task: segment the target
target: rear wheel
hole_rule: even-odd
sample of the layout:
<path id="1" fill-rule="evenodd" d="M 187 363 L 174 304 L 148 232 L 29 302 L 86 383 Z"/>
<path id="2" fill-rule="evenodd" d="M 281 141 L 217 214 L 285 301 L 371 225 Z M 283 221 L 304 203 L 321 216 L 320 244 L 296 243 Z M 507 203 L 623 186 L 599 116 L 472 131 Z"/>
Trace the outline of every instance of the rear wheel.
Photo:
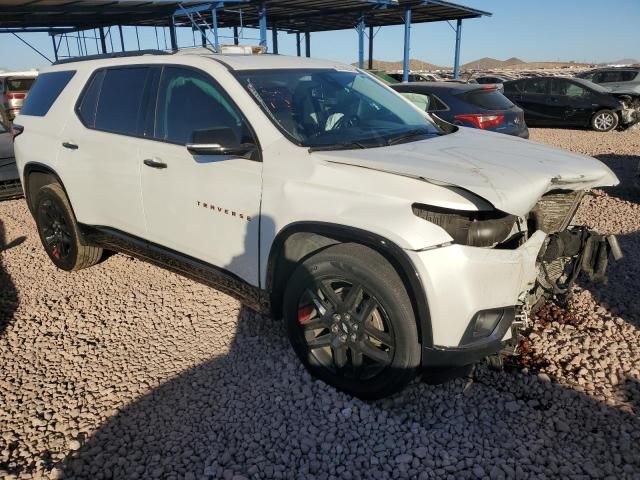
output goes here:
<path id="1" fill-rule="evenodd" d="M 58 268 L 68 271 L 77 270 L 94 265 L 100 260 L 103 252 L 101 248 L 86 245 L 82 242 L 77 224 L 65 192 L 59 184 L 50 184 L 41 188 L 37 193 L 34 210 L 36 223 L 41 241 L 49 257 Z"/>
<path id="2" fill-rule="evenodd" d="M 600 110 L 592 117 L 591 124 L 592 129 L 596 131 L 603 132 L 607 132 L 615 129 L 618 125 L 619 120 L 616 112 L 609 110 Z"/>
<path id="3" fill-rule="evenodd" d="M 420 348 L 416 324 L 410 300 L 401 280 L 391 265 L 377 252 L 357 244 L 339 244 L 328 248 L 306 260 L 298 266 L 288 282 L 284 299 L 284 311 L 288 332 L 293 348 L 311 373 L 334 387 L 363 398 L 381 398 L 399 390 L 415 377 L 420 361 Z"/>

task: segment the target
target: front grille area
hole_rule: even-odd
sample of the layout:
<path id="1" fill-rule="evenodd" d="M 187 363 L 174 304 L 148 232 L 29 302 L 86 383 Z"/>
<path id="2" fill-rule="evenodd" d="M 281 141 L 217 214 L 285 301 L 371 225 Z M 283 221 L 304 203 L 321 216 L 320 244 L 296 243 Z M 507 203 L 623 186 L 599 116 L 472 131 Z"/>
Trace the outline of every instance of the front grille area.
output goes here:
<path id="1" fill-rule="evenodd" d="M 584 191 L 553 191 L 544 195 L 537 203 L 530 213 L 529 218 L 529 222 L 534 222 L 529 231 L 541 230 L 548 234 L 555 233 L 566 229 L 577 209 L 584 195 Z"/>

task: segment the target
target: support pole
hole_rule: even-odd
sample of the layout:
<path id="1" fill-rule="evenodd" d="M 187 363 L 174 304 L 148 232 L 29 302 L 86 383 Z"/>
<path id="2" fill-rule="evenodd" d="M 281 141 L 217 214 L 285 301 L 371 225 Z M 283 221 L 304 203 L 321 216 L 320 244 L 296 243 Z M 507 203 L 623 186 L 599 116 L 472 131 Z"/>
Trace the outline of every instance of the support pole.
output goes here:
<path id="1" fill-rule="evenodd" d="M 369 26 L 369 50 L 368 67 L 370 70 L 373 69 L 373 57 L 374 35 L 374 31 L 373 26 Z"/>
<path id="2" fill-rule="evenodd" d="M 55 61 L 58 61 L 58 49 L 55 38 L 55 34 L 53 34 L 51 35 L 53 46 L 53 48 Z"/>
<path id="3" fill-rule="evenodd" d="M 272 25 L 272 44 L 273 52 L 274 54 L 278 54 L 278 31 L 276 25 Z"/>
<path id="4" fill-rule="evenodd" d="M 455 52 L 454 65 L 454 78 L 457 79 L 459 78 L 460 54 L 461 44 L 462 22 L 462 19 L 457 19 L 456 34 Z"/>
<path id="5" fill-rule="evenodd" d="M 217 10 L 215 6 L 212 10 L 212 23 L 214 38 L 214 45 L 216 52 L 216 53 L 220 53 L 219 38 L 218 31 L 218 27 Z"/>
<path id="6" fill-rule="evenodd" d="M 260 46 L 267 47 L 267 15 L 265 3 L 261 3 L 259 11 L 259 18 L 260 40 Z"/>
<path id="7" fill-rule="evenodd" d="M 300 57 L 301 55 L 301 43 L 300 32 L 296 32 L 296 42 L 297 56 Z"/>
<path id="8" fill-rule="evenodd" d="M 121 45 L 121 51 L 124 52 L 125 52 L 125 47 L 123 34 L 123 30 L 121 25 L 118 26 L 120 39 Z"/>
<path id="9" fill-rule="evenodd" d="M 99 31 L 100 38 L 101 50 L 102 54 L 106 54 L 107 52 L 106 42 L 104 28 L 100 26 Z"/>
<path id="10" fill-rule="evenodd" d="M 404 38 L 404 44 L 403 67 L 403 82 L 407 82 L 409 73 L 410 63 L 410 40 L 411 18 L 411 9 L 407 8 L 405 11 Z"/>
<path id="11" fill-rule="evenodd" d="M 310 57 L 311 55 L 311 41 L 310 32 L 305 32 L 305 41 L 306 57 Z"/>
<path id="12" fill-rule="evenodd" d="M 233 33 L 234 45 L 239 45 L 239 39 L 238 28 L 239 27 L 235 26 L 233 28 Z"/>
<path id="13" fill-rule="evenodd" d="M 176 33 L 175 20 L 174 16 L 170 16 L 169 19 L 170 41 L 172 50 L 176 50 L 178 49 L 177 38 Z"/>
<path id="14" fill-rule="evenodd" d="M 200 31 L 201 37 L 201 41 L 202 47 L 206 47 L 206 41 L 207 43 L 206 35 L 204 30 L 202 30 Z"/>
<path id="15" fill-rule="evenodd" d="M 362 69 L 364 66 L 364 46 L 365 24 L 364 15 L 359 18 L 357 32 L 358 30 L 358 67 Z"/>

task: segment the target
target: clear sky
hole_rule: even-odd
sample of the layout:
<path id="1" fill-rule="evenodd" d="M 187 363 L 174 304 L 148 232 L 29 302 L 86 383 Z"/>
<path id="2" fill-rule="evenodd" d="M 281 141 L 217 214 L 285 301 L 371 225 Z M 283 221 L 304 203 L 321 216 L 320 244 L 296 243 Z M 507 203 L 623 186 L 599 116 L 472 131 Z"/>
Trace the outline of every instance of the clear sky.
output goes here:
<path id="1" fill-rule="evenodd" d="M 487 56 L 503 60 L 513 56 L 529 61 L 548 61 L 609 62 L 624 58 L 640 58 L 640 0 L 453 0 L 461 4 L 492 12 L 492 17 L 463 21 L 461 63 Z M 452 66 L 455 34 L 447 22 L 415 24 L 412 29 L 412 42 L 411 57 L 444 66 Z M 357 59 L 357 34 L 354 30 L 312 34 L 312 56 L 332 59 L 349 63 Z M 23 69 L 48 65 L 47 61 L 10 34 L 0 34 L 0 68 Z M 375 36 L 374 57 L 381 60 L 401 60 L 402 54 L 403 26 L 381 28 Z M 52 40 L 45 34 L 30 33 L 21 36 L 47 56 L 53 59 Z M 295 35 L 279 33 L 279 53 L 295 54 Z M 141 48 L 157 48 L 154 29 L 140 29 Z M 191 29 L 179 29 L 178 38 L 179 46 L 191 46 L 193 42 Z M 128 49 L 137 49 L 137 43 L 134 28 L 125 28 L 125 44 Z M 258 31 L 246 29 L 244 35 L 252 38 L 242 43 L 257 43 Z M 113 28 L 113 44 L 116 51 L 120 50 L 119 37 Z M 90 53 L 97 53 L 96 41 L 88 41 Z M 164 38 L 160 31 L 160 47 L 164 48 Z M 228 37 L 221 42 L 233 43 Z M 269 47 L 271 47 L 271 36 L 269 31 Z"/>

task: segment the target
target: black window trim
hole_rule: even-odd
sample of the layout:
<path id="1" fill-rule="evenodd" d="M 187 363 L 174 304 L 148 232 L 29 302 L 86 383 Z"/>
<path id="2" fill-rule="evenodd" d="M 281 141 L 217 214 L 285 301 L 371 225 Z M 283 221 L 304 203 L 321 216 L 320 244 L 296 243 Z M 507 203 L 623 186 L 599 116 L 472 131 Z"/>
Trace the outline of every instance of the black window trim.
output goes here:
<path id="1" fill-rule="evenodd" d="M 257 156 L 253 161 L 262 162 L 262 149 L 257 135 L 255 130 L 242 111 L 223 87 L 207 72 L 199 68 L 177 63 L 161 64 L 138 64 L 116 65 L 101 67 L 95 69 L 85 83 L 76 101 L 74 108 L 75 115 L 85 128 L 96 131 L 133 138 L 180 146 L 185 146 L 185 144 L 157 138 L 154 138 L 156 122 L 156 116 L 160 91 L 160 83 L 166 67 L 180 68 L 194 71 L 203 75 L 217 88 L 229 102 L 232 107 L 236 109 L 242 119 L 246 124 L 250 132 L 256 146 Z M 155 93 L 153 113 L 153 120 L 151 123 L 151 133 L 146 131 L 147 124 L 146 119 L 147 115 L 142 115 L 140 121 L 143 128 L 142 134 L 130 134 L 119 132 L 110 131 L 89 126 L 85 123 L 79 113 L 81 104 L 87 89 L 89 88 L 94 78 L 99 72 L 114 69 L 120 69 L 139 68 L 144 67 L 151 69 L 160 70 L 157 84 L 155 87 L 155 92 L 151 92 L 152 96 Z M 234 75 L 235 80 L 240 82 Z M 145 89 L 149 86 L 150 85 L 145 85 Z"/>

